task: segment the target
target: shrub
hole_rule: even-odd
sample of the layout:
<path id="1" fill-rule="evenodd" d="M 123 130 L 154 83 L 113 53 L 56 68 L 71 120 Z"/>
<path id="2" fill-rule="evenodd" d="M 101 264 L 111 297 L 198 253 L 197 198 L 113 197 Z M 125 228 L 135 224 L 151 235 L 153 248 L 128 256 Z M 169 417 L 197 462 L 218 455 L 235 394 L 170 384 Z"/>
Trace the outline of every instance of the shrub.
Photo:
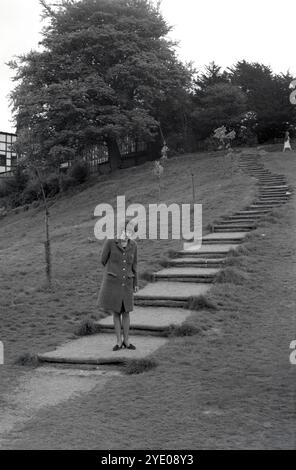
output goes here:
<path id="1" fill-rule="evenodd" d="M 73 178 L 80 184 L 84 182 L 88 179 L 89 175 L 89 170 L 86 162 L 82 161 L 78 161 L 73 164 L 74 165 L 70 168 L 69 175 Z"/>
<path id="2" fill-rule="evenodd" d="M 60 187 L 62 191 L 65 191 L 74 186 L 78 184 L 77 183 L 76 179 L 71 176 L 67 174 L 62 174 L 60 177 Z"/>
<path id="3" fill-rule="evenodd" d="M 41 197 L 41 189 L 39 181 L 35 178 L 29 180 L 26 187 L 23 191 L 21 197 L 21 202 L 27 204 L 29 204 Z"/>
<path id="4" fill-rule="evenodd" d="M 27 174 L 24 169 L 20 166 L 18 166 L 14 171 L 13 176 L 7 178 L 3 181 L 1 181 L 0 188 L 0 197 L 3 197 L 11 195 L 13 193 L 21 193 L 24 189 L 25 188 L 29 178 Z"/>
<path id="5" fill-rule="evenodd" d="M 59 193 L 60 189 L 59 178 L 57 174 L 56 173 L 52 173 L 52 174 L 47 175 L 45 179 L 42 183 L 44 188 L 45 195 L 48 197 L 52 197 Z"/>

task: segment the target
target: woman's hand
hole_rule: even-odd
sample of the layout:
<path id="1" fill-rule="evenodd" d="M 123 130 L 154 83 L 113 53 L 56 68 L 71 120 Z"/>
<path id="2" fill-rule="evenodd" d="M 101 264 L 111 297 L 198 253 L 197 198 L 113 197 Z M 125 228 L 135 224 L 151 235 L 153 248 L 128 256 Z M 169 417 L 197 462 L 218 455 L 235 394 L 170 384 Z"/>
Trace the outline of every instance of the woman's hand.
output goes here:
<path id="1" fill-rule="evenodd" d="M 139 287 L 137 286 L 135 286 L 134 289 L 134 293 L 137 293 L 139 291 Z"/>

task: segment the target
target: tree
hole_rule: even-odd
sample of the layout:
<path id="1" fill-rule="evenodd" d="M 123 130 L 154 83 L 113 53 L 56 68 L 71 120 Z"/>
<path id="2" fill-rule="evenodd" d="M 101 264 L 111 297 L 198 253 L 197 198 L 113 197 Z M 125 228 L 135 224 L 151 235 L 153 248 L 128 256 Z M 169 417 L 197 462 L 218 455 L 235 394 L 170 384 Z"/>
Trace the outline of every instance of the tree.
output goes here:
<path id="1" fill-rule="evenodd" d="M 195 91 L 198 96 L 202 95 L 207 92 L 208 87 L 218 84 L 225 83 L 229 83 L 229 74 L 225 71 L 222 70 L 221 66 L 217 65 L 214 61 L 209 63 L 209 64 L 205 66 L 205 71 L 202 73 L 198 73 L 194 81 L 195 87 Z"/>
<path id="2" fill-rule="evenodd" d="M 155 6 L 148 0 L 61 0 L 58 6 L 51 7 L 42 0 L 47 25 L 43 30 L 42 51 L 32 51 L 9 64 L 15 71 L 17 85 L 11 95 L 17 128 L 23 153 L 29 150 L 25 137 L 28 133 L 40 149 L 39 158 L 49 160 L 52 165 L 58 166 L 61 161 L 79 157 L 83 151 L 102 141 L 107 142 L 112 169 L 120 165 L 120 155 L 116 139 L 129 134 L 138 139 L 153 140 L 158 131 L 160 120 L 171 113 L 172 97 L 183 96 L 190 84 L 191 72 L 177 60 L 174 48 L 175 44 L 165 38 L 170 29 L 160 13 L 159 6 Z"/>
<path id="3" fill-rule="evenodd" d="M 223 125 L 232 129 L 238 126 L 246 110 L 246 97 L 243 91 L 238 87 L 228 83 L 217 83 L 206 88 L 203 93 L 196 101 L 196 107 L 192 114 L 192 119 L 198 139 L 204 139 L 210 136 L 216 128 L 218 128 Z"/>
<path id="4" fill-rule="evenodd" d="M 256 115 L 256 133 L 259 142 L 263 142 L 271 138 L 278 137 L 282 135 L 289 125 L 296 122 L 296 115 L 294 107 L 289 103 L 289 95 L 290 93 L 289 86 L 293 78 L 289 73 L 277 75 L 272 72 L 271 68 L 259 63 L 249 63 L 245 61 L 239 61 L 236 65 L 229 69 L 231 82 L 235 85 L 240 87 L 246 94 L 247 100 L 248 111 Z"/>

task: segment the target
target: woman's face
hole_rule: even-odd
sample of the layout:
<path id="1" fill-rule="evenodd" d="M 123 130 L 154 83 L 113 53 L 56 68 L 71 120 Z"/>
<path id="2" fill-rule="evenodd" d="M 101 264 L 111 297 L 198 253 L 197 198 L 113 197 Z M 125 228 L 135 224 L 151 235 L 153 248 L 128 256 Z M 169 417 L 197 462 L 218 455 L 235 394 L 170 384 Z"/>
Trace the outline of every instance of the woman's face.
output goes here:
<path id="1" fill-rule="evenodd" d="M 127 230 L 122 230 L 120 237 L 120 240 L 124 241 L 128 240 L 131 236 L 131 234 L 130 230 L 126 229 Z"/>

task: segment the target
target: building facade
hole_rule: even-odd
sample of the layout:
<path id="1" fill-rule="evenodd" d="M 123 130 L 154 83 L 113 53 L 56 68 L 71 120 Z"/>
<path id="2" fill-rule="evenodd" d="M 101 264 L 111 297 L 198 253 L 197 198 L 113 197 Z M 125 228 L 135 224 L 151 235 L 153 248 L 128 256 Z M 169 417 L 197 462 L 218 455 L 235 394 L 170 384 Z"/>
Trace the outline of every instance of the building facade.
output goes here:
<path id="1" fill-rule="evenodd" d="M 0 131 L 0 175 L 4 173 L 9 172 L 16 166 L 17 162 L 17 154 L 13 150 L 12 146 L 16 140 L 16 135 L 11 133 L 3 132 Z"/>

